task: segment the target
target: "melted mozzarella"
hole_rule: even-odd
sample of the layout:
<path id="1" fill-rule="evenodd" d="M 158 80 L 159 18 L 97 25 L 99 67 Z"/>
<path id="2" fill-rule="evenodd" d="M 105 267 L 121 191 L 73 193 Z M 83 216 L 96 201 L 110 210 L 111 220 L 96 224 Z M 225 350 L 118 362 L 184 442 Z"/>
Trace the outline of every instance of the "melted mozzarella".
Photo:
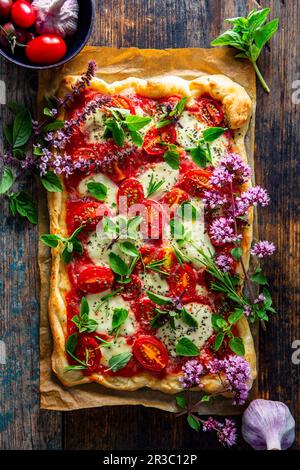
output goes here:
<path id="1" fill-rule="evenodd" d="M 194 140 L 199 140 L 202 136 L 202 132 L 207 126 L 203 123 L 197 120 L 197 118 L 190 112 L 185 110 L 176 124 L 176 128 L 177 140 L 178 144 L 185 148 L 192 147 L 196 146 Z"/>
<path id="2" fill-rule="evenodd" d="M 164 295 L 168 292 L 169 288 L 168 284 L 165 279 L 162 278 L 158 273 L 151 271 L 148 270 L 147 272 L 143 272 L 139 273 L 139 276 L 142 282 L 144 291 L 149 291 L 153 292 L 157 294 Z"/>
<path id="3" fill-rule="evenodd" d="M 104 133 L 104 123 L 105 113 L 102 109 L 97 109 L 96 112 L 90 114 L 87 118 L 83 126 L 82 125 L 82 130 L 86 136 L 87 140 L 87 143 L 93 144 L 96 143 L 102 143 L 107 140 L 103 137 Z"/>
<path id="4" fill-rule="evenodd" d="M 101 351 L 102 355 L 101 360 L 101 364 L 106 365 L 108 366 L 109 360 L 114 356 L 121 354 L 128 353 L 132 351 L 132 347 L 127 344 L 126 339 L 122 337 L 118 337 L 111 341 L 109 346 L 107 345 L 101 347 Z"/>
<path id="5" fill-rule="evenodd" d="M 145 193 L 147 196 L 149 184 L 152 178 L 152 182 L 158 182 L 162 180 L 164 182 L 157 191 L 150 196 L 151 199 L 160 199 L 164 193 L 171 190 L 176 183 L 178 179 L 179 171 L 172 169 L 166 162 L 161 162 L 147 169 L 145 172 L 138 176 L 138 179 L 141 183 L 143 187 Z"/>
<path id="6" fill-rule="evenodd" d="M 125 336 L 129 336 L 133 335 L 135 331 L 137 326 L 134 314 L 130 308 L 130 304 L 126 301 L 119 295 L 115 296 L 103 301 L 100 299 L 105 295 L 101 294 L 90 294 L 86 296 L 90 309 L 89 313 L 89 317 L 97 321 L 98 323 L 97 332 L 102 333 L 109 334 L 109 332 L 112 328 L 112 321 L 113 313 L 115 308 L 123 308 L 128 310 L 128 316 L 126 320 L 119 330 L 119 334 Z"/>
<path id="7" fill-rule="evenodd" d="M 227 155 L 228 151 L 228 145 L 229 145 L 227 137 L 223 135 L 222 135 L 210 144 L 211 155 L 212 155 L 213 166 L 217 167 L 220 163 L 220 160 Z"/>
<path id="8" fill-rule="evenodd" d="M 116 207 L 118 187 L 112 180 L 103 174 L 99 173 L 92 175 L 85 178 L 81 181 L 78 187 L 78 190 L 81 196 L 85 196 L 89 194 L 88 190 L 87 185 L 90 182 L 103 183 L 107 188 L 107 194 L 106 198 L 104 202 L 108 205 L 112 212 L 116 212 Z"/>
<path id="9" fill-rule="evenodd" d="M 185 305 L 185 309 L 191 314 L 198 323 L 197 327 L 193 328 L 183 323 L 180 319 L 176 319 L 175 322 L 176 329 L 174 331 L 171 327 L 169 322 L 157 330 L 156 335 L 165 345 L 171 356 L 175 357 L 176 353 L 175 348 L 177 343 L 181 338 L 185 337 L 192 341 L 200 350 L 208 339 L 213 334 L 213 330 L 211 322 L 211 316 L 212 312 L 209 306 L 193 302 Z"/>

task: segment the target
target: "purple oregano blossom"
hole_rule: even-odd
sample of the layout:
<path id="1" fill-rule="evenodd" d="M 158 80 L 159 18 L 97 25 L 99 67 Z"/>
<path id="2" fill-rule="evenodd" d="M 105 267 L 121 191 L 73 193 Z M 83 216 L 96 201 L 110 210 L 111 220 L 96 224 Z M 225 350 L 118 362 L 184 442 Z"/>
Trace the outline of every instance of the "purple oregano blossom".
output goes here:
<path id="1" fill-rule="evenodd" d="M 275 246 L 272 242 L 266 241 L 259 241 L 259 242 L 255 244 L 251 250 L 251 255 L 255 255 L 259 258 L 263 258 L 269 256 L 271 256 L 275 251 Z"/>
<path id="2" fill-rule="evenodd" d="M 235 234 L 234 226 L 234 222 L 233 218 L 220 217 L 215 219 L 214 219 L 210 226 L 209 230 L 210 236 L 215 242 L 220 243 L 226 243 L 235 242 L 243 236 Z"/>
<path id="3" fill-rule="evenodd" d="M 185 389 L 191 388 L 191 387 L 195 386 L 200 385 L 200 377 L 204 372 L 204 367 L 196 360 L 190 360 L 186 362 L 186 364 L 182 367 L 183 375 L 183 376 L 179 378 L 180 381 Z"/>
<path id="4" fill-rule="evenodd" d="M 217 432 L 217 436 L 219 441 L 223 446 L 227 446 L 229 447 L 233 446 L 236 442 L 237 436 L 237 432 L 235 422 L 229 419 L 225 419 L 224 423 L 220 422 L 210 416 L 207 420 L 202 421 L 203 429 L 204 432 L 215 431 Z"/>
<path id="5" fill-rule="evenodd" d="M 219 167 L 215 169 L 209 181 L 214 185 L 218 187 L 222 187 L 229 183 L 235 181 L 239 184 L 244 183 L 251 175 L 251 169 L 249 165 L 245 164 L 240 156 L 233 153 L 229 153 L 221 159 Z"/>
<path id="6" fill-rule="evenodd" d="M 233 258 L 227 255 L 220 255 L 216 257 L 215 262 L 217 266 L 220 270 L 224 272 L 228 272 L 232 269 L 233 265 Z"/>

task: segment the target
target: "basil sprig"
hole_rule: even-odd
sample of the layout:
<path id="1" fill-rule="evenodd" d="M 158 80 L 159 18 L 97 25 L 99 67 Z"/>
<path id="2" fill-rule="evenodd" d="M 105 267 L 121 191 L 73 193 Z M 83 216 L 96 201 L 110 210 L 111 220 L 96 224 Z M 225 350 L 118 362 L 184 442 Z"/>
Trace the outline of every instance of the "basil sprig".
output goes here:
<path id="1" fill-rule="evenodd" d="M 129 134 L 133 142 L 137 147 L 141 147 L 143 143 L 143 138 L 140 130 L 151 122 L 152 118 L 145 116 L 131 115 L 129 110 L 118 108 L 108 108 L 108 111 L 113 115 L 105 120 L 105 126 L 104 137 L 112 137 L 114 141 L 118 146 L 122 147 L 125 141 L 126 133 Z"/>
<path id="2" fill-rule="evenodd" d="M 72 317 L 72 322 L 77 326 L 79 333 L 85 332 L 91 333 L 97 330 L 98 324 L 96 320 L 89 318 L 89 306 L 87 301 L 85 297 L 83 297 L 81 301 L 80 312 L 80 316 L 76 315 Z"/>
<path id="3" fill-rule="evenodd" d="M 125 352 L 111 357 L 108 362 L 109 368 L 108 370 L 111 370 L 112 372 L 116 372 L 121 369 L 125 367 L 129 362 L 132 356 L 132 352 Z"/>
<path id="4" fill-rule="evenodd" d="M 176 353 L 178 356 L 191 357 L 198 356 L 200 352 L 199 349 L 192 341 L 185 337 L 182 337 L 176 344 L 175 349 Z"/>
<path id="5" fill-rule="evenodd" d="M 258 58 L 264 46 L 271 38 L 277 30 L 279 21 L 278 18 L 266 23 L 267 18 L 270 12 L 270 7 L 258 10 L 252 10 L 247 17 L 241 17 L 231 18 L 226 20 L 232 27 L 232 29 L 226 31 L 217 38 L 211 42 L 211 46 L 231 46 L 241 51 L 234 57 L 248 59 L 252 64 L 261 83 L 265 91 L 269 93 L 270 90 L 263 77 L 257 65 Z"/>
<path id="6" fill-rule="evenodd" d="M 210 142 L 211 143 L 222 135 L 227 129 L 222 127 L 210 127 L 205 129 L 202 134 L 202 138 L 198 139 L 194 139 L 190 134 L 189 138 L 195 143 L 195 147 L 191 147 L 184 149 L 189 152 L 194 162 L 195 163 L 202 168 L 205 168 L 208 164 L 212 165 L 213 164 L 210 146 Z"/>
<path id="7" fill-rule="evenodd" d="M 37 224 L 38 220 L 38 216 L 37 209 L 33 201 L 31 196 L 25 191 L 20 191 L 16 193 L 12 192 L 13 193 L 8 194 L 9 200 L 9 207 L 11 212 L 14 217 L 17 213 L 23 217 L 27 218 L 32 224 Z"/>
<path id="8" fill-rule="evenodd" d="M 82 244 L 78 237 L 78 236 L 83 230 L 84 226 L 81 226 L 75 230 L 70 237 L 66 238 L 53 234 L 47 234 L 41 235 L 40 240 L 46 245 L 52 248 L 56 248 L 59 244 L 60 241 L 64 247 L 62 251 L 61 256 L 65 264 L 69 264 L 73 257 L 74 253 L 82 254 L 83 250 Z"/>
<path id="9" fill-rule="evenodd" d="M 175 319 L 180 320 L 187 325 L 192 328 L 197 328 L 198 324 L 197 320 L 186 310 L 182 303 L 180 298 L 172 298 L 164 296 L 154 293 L 148 290 L 146 293 L 149 299 L 154 303 L 159 306 L 163 306 L 163 309 L 157 308 L 155 309 L 156 315 L 151 321 L 150 324 L 152 328 L 158 328 L 162 326 L 161 319 L 167 317 L 167 319 L 170 323 L 172 329 L 176 329 Z"/>
<path id="10" fill-rule="evenodd" d="M 127 318 L 129 313 L 127 309 L 123 308 L 115 308 L 113 312 L 112 321 L 112 327 L 109 333 L 112 335 L 116 335 L 124 324 Z"/>
<path id="11" fill-rule="evenodd" d="M 107 196 L 108 189 L 107 186 L 100 182 L 97 182 L 91 181 L 87 183 L 87 188 L 90 194 L 96 199 L 100 201 L 105 201 L 105 200 Z"/>
<path id="12" fill-rule="evenodd" d="M 161 117 L 156 126 L 156 128 L 160 128 L 168 125 L 172 123 L 177 121 L 182 114 L 185 108 L 186 104 L 188 100 L 188 97 L 184 97 L 177 102 L 172 110 L 170 112 L 165 106 L 163 109 L 163 113 Z"/>

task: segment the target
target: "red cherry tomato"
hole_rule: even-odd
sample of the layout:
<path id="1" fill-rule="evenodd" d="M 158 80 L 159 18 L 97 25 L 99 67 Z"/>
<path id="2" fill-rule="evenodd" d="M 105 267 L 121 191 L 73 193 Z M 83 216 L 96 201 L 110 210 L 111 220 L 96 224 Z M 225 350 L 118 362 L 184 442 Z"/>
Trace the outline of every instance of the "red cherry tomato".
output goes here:
<path id="1" fill-rule="evenodd" d="M 189 201 L 190 198 L 186 191 L 183 190 L 179 188 L 173 188 L 173 189 L 165 194 L 162 199 L 162 202 L 168 205 L 171 211 L 169 212 L 174 215 L 174 212 L 179 205 L 186 201 Z"/>
<path id="2" fill-rule="evenodd" d="M 146 134 L 144 138 L 143 148 L 149 155 L 158 156 L 162 156 L 167 150 L 167 146 L 160 143 L 163 142 L 173 144 L 176 142 L 176 134 L 175 125 L 171 124 L 158 129 L 152 127 Z"/>
<path id="3" fill-rule="evenodd" d="M 144 238 L 149 239 L 156 240 L 161 239 L 162 235 L 164 219 L 164 211 L 162 205 L 157 202 L 153 200 L 148 199 L 143 202 L 143 211 L 140 213 L 143 219 L 140 226 L 140 230 L 144 237 Z"/>
<path id="4" fill-rule="evenodd" d="M 191 170 L 185 173 L 180 184 L 180 186 L 192 196 L 203 198 L 205 190 L 212 189 L 212 187 L 209 181 L 210 175 L 211 177 L 211 172 L 207 170 L 197 169 L 195 170 Z"/>
<path id="5" fill-rule="evenodd" d="M 68 229 L 70 233 L 83 224 L 87 230 L 94 230 L 99 222 L 101 221 L 104 215 L 108 216 L 108 211 L 106 207 L 102 202 L 98 201 L 68 201 L 67 213 Z"/>
<path id="6" fill-rule="evenodd" d="M 36 14 L 32 5 L 28 2 L 24 0 L 19 0 L 13 4 L 11 10 L 11 14 L 13 22 L 17 25 L 23 28 L 27 28 L 31 27 L 34 23 L 36 19 Z"/>
<path id="7" fill-rule="evenodd" d="M 84 335 L 79 335 L 78 342 L 74 355 L 81 361 L 87 363 L 88 367 L 86 372 L 91 373 L 96 372 L 99 368 L 101 357 L 102 355 L 100 350 L 98 341 L 92 336 Z"/>
<path id="8" fill-rule="evenodd" d="M 176 296 L 181 297 L 183 300 L 191 296 L 195 295 L 196 290 L 196 286 L 197 280 L 195 272 L 192 267 L 187 264 L 183 264 L 183 266 L 179 265 L 174 269 L 172 271 L 168 279 L 169 286 L 172 293 Z"/>
<path id="9" fill-rule="evenodd" d="M 109 106 L 124 109 L 128 109 L 130 112 L 130 114 L 136 114 L 135 109 L 133 105 L 129 99 L 123 96 L 117 95 L 113 95 L 110 103 Z"/>
<path id="10" fill-rule="evenodd" d="M 168 247 L 164 247 L 166 248 L 161 248 L 157 251 L 155 251 L 155 253 L 151 261 L 162 261 L 163 259 L 163 263 L 159 266 L 159 270 L 169 273 L 174 267 L 177 263 L 177 259 L 172 248 Z"/>
<path id="11" fill-rule="evenodd" d="M 78 160 L 80 159 L 86 161 L 93 161 L 96 159 L 96 155 L 94 151 L 91 148 L 87 147 L 80 147 L 73 152 L 72 156 L 73 160 Z"/>
<path id="12" fill-rule="evenodd" d="M 168 353 L 166 348 L 163 343 L 154 337 L 149 335 L 143 335 L 138 338 L 135 342 L 133 346 L 133 352 L 136 358 L 140 363 L 143 367 L 149 370 L 158 372 L 162 370 L 167 366 L 168 362 Z"/>
<path id="13" fill-rule="evenodd" d="M 135 306 L 135 311 L 137 320 L 139 321 L 143 329 L 151 329 L 150 324 L 151 320 L 153 320 L 156 315 L 156 305 L 147 297 L 141 297 L 136 301 Z"/>
<path id="14" fill-rule="evenodd" d="M 210 98 L 202 97 L 196 100 L 194 104 L 189 107 L 188 106 L 188 110 L 197 116 L 201 120 L 205 122 L 210 126 L 217 126 L 221 124 L 224 118 L 224 113 L 220 104 L 216 101 Z"/>
<path id="15" fill-rule="evenodd" d="M 126 284 L 118 284 L 117 287 L 123 287 L 123 289 L 120 293 L 125 300 L 133 300 L 137 298 L 140 295 L 142 287 L 142 283 L 140 279 L 137 275 L 133 274 L 130 276 L 131 280 L 132 281 Z"/>
<path id="16" fill-rule="evenodd" d="M 0 18 L 1 18 L 5 19 L 9 17 L 13 3 L 13 1 L 11 0 L 0 0 Z"/>
<path id="17" fill-rule="evenodd" d="M 85 269 L 79 273 L 78 278 L 78 285 L 81 290 L 86 293 L 99 293 L 104 291 L 112 287 L 114 280 L 114 275 L 110 268 L 104 267 L 100 267 L 92 266 Z"/>
<path id="18" fill-rule="evenodd" d="M 46 65 L 54 64 L 62 59 L 65 55 L 67 51 L 66 42 L 60 37 L 55 35 L 47 34 L 39 36 L 28 43 L 26 49 L 25 48 L 26 55 L 29 61 L 35 64 Z"/>
<path id="19" fill-rule="evenodd" d="M 135 204 L 141 203 L 144 199 L 144 192 L 143 187 L 139 181 L 133 178 L 129 178 L 120 185 L 117 198 L 118 202 L 118 205 L 122 204 L 124 206 L 130 207 Z M 122 200 L 119 199 L 122 197 Z"/>

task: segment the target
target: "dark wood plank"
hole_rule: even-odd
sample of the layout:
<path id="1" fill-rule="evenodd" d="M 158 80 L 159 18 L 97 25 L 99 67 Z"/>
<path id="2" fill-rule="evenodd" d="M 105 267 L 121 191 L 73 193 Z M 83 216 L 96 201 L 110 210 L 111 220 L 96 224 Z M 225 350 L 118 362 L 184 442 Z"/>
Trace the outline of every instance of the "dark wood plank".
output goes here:
<path id="1" fill-rule="evenodd" d="M 6 201 L 0 198 L 0 211 L 1 215 L 0 224 L 1 277 L 0 292 L 1 317 L 0 324 L 0 340 L 5 342 L 6 350 L 6 364 L 0 364 L 0 449 L 61 449 L 61 422 L 62 418 L 60 413 L 41 412 L 39 407 L 39 274 L 36 261 L 37 243 L 37 233 L 36 228 L 19 219 L 10 217 Z M 6 83 L 6 94 L 7 100 L 25 103 L 29 106 L 35 107 L 36 76 L 9 64 L 5 60 L 0 60 L 0 79 Z M 3 122 L 7 122 L 8 115 L 1 104 L 0 109 L 1 128 Z M 35 190 L 32 178 L 28 183 L 29 188 Z M 3 146 L 1 141 L 0 148 L 0 154 L 2 155 Z"/>

